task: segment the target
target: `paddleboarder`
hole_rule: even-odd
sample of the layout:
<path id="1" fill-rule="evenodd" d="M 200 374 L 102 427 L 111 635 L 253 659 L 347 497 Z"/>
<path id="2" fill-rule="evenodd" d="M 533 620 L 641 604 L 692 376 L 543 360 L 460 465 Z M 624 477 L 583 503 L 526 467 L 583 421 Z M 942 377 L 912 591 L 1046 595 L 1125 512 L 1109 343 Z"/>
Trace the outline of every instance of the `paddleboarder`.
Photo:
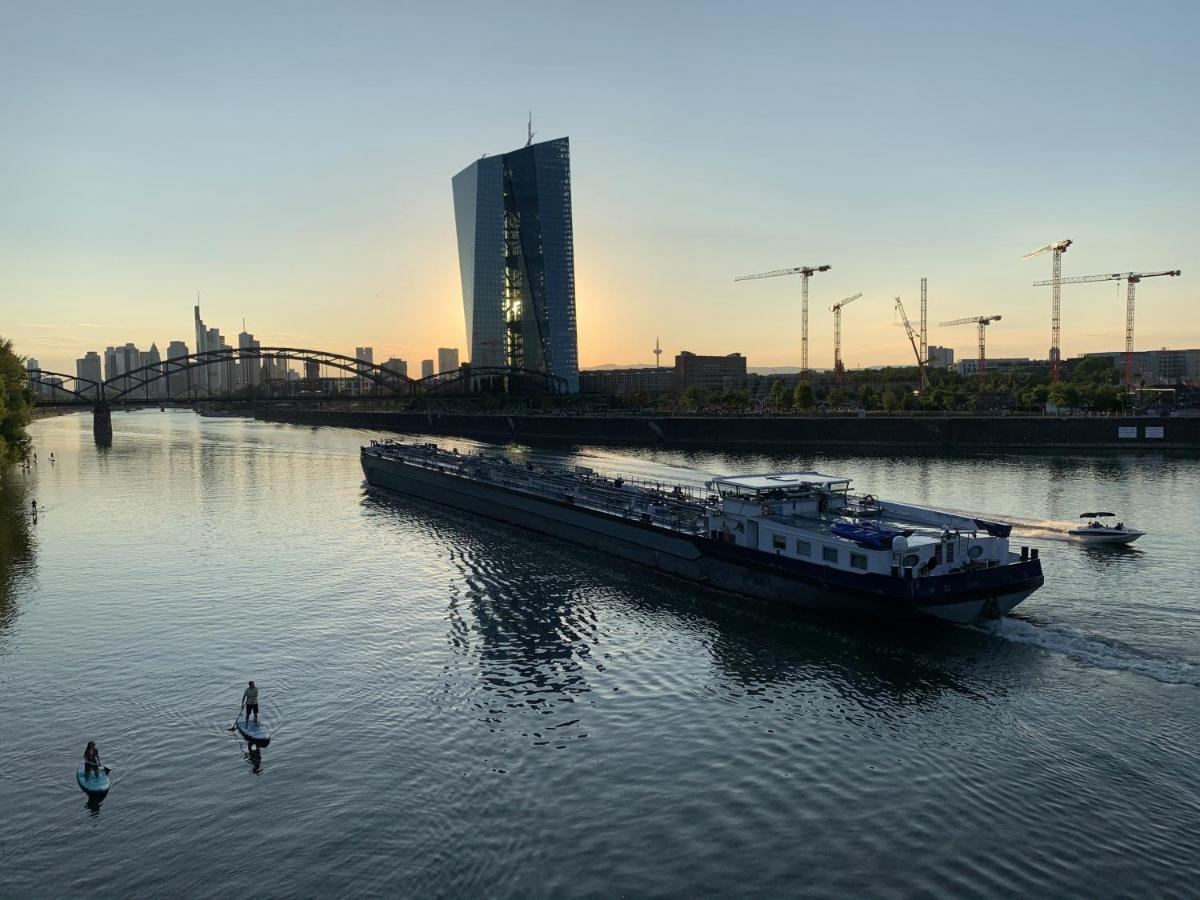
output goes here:
<path id="1" fill-rule="evenodd" d="M 242 700 L 245 711 L 245 721 L 249 725 L 251 713 L 253 713 L 255 723 L 258 723 L 258 713 L 259 709 L 258 700 L 258 689 L 253 681 L 251 680 L 244 692 Z"/>
<path id="2" fill-rule="evenodd" d="M 100 762 L 100 758 L 98 750 L 94 741 L 88 741 L 84 754 L 85 772 L 86 777 L 90 778 L 95 775 L 99 775 Z"/>

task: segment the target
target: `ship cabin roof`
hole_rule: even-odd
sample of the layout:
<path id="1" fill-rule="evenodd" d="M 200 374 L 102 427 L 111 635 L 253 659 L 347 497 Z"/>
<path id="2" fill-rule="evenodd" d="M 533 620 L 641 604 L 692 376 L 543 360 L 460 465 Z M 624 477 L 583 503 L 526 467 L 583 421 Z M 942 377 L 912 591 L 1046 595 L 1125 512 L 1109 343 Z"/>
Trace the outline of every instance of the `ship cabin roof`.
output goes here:
<path id="1" fill-rule="evenodd" d="M 785 473 L 751 474 L 737 475 L 715 478 L 708 482 L 708 486 L 722 497 L 759 497 L 765 495 L 776 496 L 793 493 L 806 493 L 816 489 L 838 491 L 848 490 L 851 479 L 812 472 L 791 472 Z"/>

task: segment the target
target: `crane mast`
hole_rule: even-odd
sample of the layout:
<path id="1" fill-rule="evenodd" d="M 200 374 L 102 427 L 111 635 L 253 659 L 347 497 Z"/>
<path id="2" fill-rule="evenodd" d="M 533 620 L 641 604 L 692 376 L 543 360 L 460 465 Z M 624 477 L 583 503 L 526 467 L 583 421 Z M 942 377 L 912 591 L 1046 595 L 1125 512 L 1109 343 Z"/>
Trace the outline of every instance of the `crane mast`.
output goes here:
<path id="1" fill-rule="evenodd" d="M 1046 245 L 1023 256 L 1022 260 L 1032 258 L 1047 252 L 1052 252 L 1052 277 L 1049 283 L 1052 288 L 1051 321 L 1051 346 L 1050 351 L 1051 381 L 1056 384 L 1059 380 L 1060 352 L 1060 301 L 1062 280 L 1061 275 L 1061 257 L 1073 242 L 1069 239 L 1063 239 Z"/>
<path id="2" fill-rule="evenodd" d="M 977 328 L 978 350 L 977 376 L 979 384 L 982 388 L 984 382 L 986 357 L 985 350 L 986 328 L 991 322 L 1001 320 L 1002 315 L 994 315 L 990 316 L 971 316 L 940 323 L 942 327 L 966 324 L 975 324 Z"/>
<path id="3" fill-rule="evenodd" d="M 814 274 L 831 270 L 831 265 L 813 266 L 801 266 L 735 277 L 734 282 L 791 275 L 800 275 L 802 284 L 801 327 L 801 380 L 806 381 L 809 376 L 808 356 L 809 334 L 808 316 L 809 296 L 809 278 Z"/>
<path id="4" fill-rule="evenodd" d="M 928 363 L 927 322 L 927 278 L 922 276 L 920 286 L 920 341 L 919 362 L 922 367 L 922 373 L 924 378 L 924 366 Z"/>
<path id="5" fill-rule="evenodd" d="M 835 342 L 834 351 L 834 377 L 835 383 L 841 383 L 844 372 L 844 368 L 840 354 L 841 332 L 841 311 L 844 306 L 863 296 L 861 291 L 836 303 L 829 308 L 834 312 L 834 338 Z"/>
<path id="6" fill-rule="evenodd" d="M 1132 387 L 1133 377 L 1135 285 L 1145 278 L 1168 276 L 1176 277 L 1182 275 L 1181 270 L 1162 270 L 1153 272 L 1130 272 L 1071 277 L 1066 279 L 1061 279 L 1061 283 L 1082 283 L 1123 280 L 1127 282 L 1126 305 L 1125 354 L 1124 363 L 1124 384 L 1127 389 Z M 1043 286 L 1050 283 L 1046 281 L 1034 282 L 1034 286 Z"/>

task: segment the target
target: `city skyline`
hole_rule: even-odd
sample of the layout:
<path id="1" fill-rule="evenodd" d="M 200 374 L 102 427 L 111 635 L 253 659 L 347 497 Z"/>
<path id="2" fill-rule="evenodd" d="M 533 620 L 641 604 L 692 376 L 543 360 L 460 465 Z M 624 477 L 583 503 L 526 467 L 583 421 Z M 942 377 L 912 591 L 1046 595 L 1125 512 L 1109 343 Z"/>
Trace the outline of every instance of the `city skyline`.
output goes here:
<path id="1" fill-rule="evenodd" d="M 486 6 L 465 21 L 449 12 L 365 10 L 351 20 L 316 9 L 286 20 L 258 11 L 233 35 L 219 17 L 151 7 L 122 18 L 86 8 L 55 16 L 30 7 L 5 11 L 8 77 L 0 103 L 13 138 L 0 182 L 0 308 L 3 334 L 49 369 L 70 372 L 76 358 L 121 339 L 143 345 L 181 337 L 176 314 L 200 290 L 208 316 L 226 323 L 249 319 L 263 345 L 298 345 L 344 352 L 368 342 L 381 358 L 425 359 L 438 347 L 467 345 L 448 180 L 466 160 L 520 146 L 531 106 L 534 131 L 571 135 L 580 366 L 644 364 L 659 333 L 671 351 L 744 352 L 755 366 L 799 366 L 799 290 L 790 278 L 744 290 L 732 282 L 738 274 L 795 265 L 832 264 L 811 286 L 810 366 L 832 365 L 832 302 L 862 290 L 842 321 L 845 365 L 907 364 L 911 351 L 891 312 L 895 295 L 911 307 L 922 276 L 929 278 L 930 323 L 970 315 L 1003 314 L 988 336 L 989 355 L 1046 358 L 1050 328 L 1047 258 L 1021 262 L 1021 255 L 1054 239 L 1072 238 L 1064 276 L 1179 268 L 1184 277 L 1145 284 L 1138 292 L 1136 349 L 1200 346 L 1197 304 L 1198 180 L 1191 154 L 1200 133 L 1187 93 L 1200 68 L 1185 42 L 1200 17 L 1190 6 L 1163 4 L 1159 14 L 1033 7 L 985 11 L 949 6 L 902 12 L 880 4 L 869 16 L 756 4 L 733 20 L 714 6 L 660 8 L 633 14 L 533 16 L 528 24 L 544 54 L 512 63 L 509 107 L 479 101 L 478 91 L 518 26 Z M 1119 284 L 1063 286 L 1062 357 L 1122 348 L 1125 300 Z M 972 335 L 933 325 L 928 340 L 970 356 Z M 451 35 L 474 52 L 451 60 L 419 35 Z M 188 35 L 169 53 L 150 38 L 163 29 Z M 326 32 L 342 36 L 315 54 L 303 50 Z M 799 29 L 808 37 L 802 66 L 790 36 Z M 219 50 L 228 66 L 202 65 Z M 603 50 L 621 44 L 620 66 Z"/>

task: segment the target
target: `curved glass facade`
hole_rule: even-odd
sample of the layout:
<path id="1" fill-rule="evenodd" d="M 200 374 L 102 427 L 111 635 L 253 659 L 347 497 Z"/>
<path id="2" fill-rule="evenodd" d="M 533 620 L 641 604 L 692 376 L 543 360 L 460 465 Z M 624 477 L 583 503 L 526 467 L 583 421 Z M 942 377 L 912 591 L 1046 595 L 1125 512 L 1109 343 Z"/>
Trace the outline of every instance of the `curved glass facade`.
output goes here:
<path id="1" fill-rule="evenodd" d="M 507 366 L 542 371 L 562 379 L 570 393 L 579 389 L 569 152 L 568 137 L 531 145 L 500 156 L 480 158 L 452 179 L 469 358 L 474 366 Z"/>

